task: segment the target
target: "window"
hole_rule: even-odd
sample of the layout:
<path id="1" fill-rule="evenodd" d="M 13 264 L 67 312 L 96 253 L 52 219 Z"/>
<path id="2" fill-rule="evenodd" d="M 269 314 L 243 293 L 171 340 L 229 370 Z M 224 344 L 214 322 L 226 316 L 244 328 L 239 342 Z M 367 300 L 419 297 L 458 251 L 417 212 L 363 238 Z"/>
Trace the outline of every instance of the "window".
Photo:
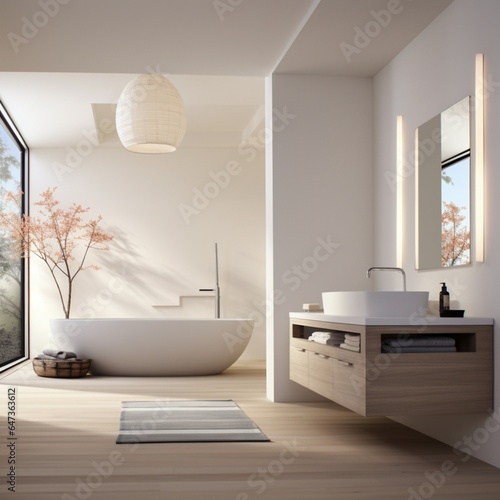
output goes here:
<path id="1" fill-rule="evenodd" d="M 27 308 L 26 289 L 27 262 L 12 251 L 10 239 L 6 231 L 0 229 L 0 372 L 28 357 L 28 323 L 26 315 Z M 27 197 L 26 193 L 28 165 L 28 148 L 0 101 L 0 210 L 5 210 L 5 192 L 11 192 L 22 191 L 21 212 L 25 211 Z"/>

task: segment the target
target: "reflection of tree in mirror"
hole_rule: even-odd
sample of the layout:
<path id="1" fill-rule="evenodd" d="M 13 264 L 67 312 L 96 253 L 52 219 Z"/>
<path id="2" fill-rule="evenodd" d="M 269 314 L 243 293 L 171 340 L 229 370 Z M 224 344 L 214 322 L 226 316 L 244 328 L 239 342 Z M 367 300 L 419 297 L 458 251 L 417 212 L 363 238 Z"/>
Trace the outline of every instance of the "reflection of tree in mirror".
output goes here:
<path id="1" fill-rule="evenodd" d="M 446 171 L 447 170 L 443 169 L 441 175 L 442 182 L 449 185 L 454 185 L 454 183 L 450 175 L 449 175 L 445 173 Z"/>
<path id="2" fill-rule="evenodd" d="M 21 300 L 22 287 L 21 280 L 21 262 L 18 256 L 13 255 L 11 248 L 11 242 L 3 230 L 0 234 L 0 364 L 21 356 L 23 351 L 21 328 L 22 323 Z M 20 189 L 19 177 L 20 162 L 19 157 L 14 156 L 0 136 L 0 211 L 4 213 L 4 196 L 7 189 Z"/>
<path id="3" fill-rule="evenodd" d="M 467 217 L 460 213 L 467 207 L 460 207 L 452 202 L 443 202 L 442 223 L 442 266 L 445 267 L 468 264 L 470 261 L 470 250 L 471 234 L 468 226 L 462 226 Z"/>

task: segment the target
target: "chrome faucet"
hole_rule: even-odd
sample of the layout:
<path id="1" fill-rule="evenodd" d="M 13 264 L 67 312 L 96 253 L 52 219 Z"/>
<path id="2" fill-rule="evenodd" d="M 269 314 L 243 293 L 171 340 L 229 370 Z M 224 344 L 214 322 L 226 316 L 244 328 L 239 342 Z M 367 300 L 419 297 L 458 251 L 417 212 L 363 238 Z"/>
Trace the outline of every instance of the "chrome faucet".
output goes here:
<path id="1" fill-rule="evenodd" d="M 217 243 L 215 243 L 215 287 L 210 289 L 204 288 L 199 289 L 199 291 L 211 291 L 215 293 L 215 318 L 220 318 L 220 291 L 219 278 L 218 255 L 218 250 Z"/>
<path id="2" fill-rule="evenodd" d="M 366 274 L 367 278 L 370 278 L 371 271 L 376 270 L 383 270 L 398 271 L 402 273 L 403 279 L 403 290 L 406 291 L 406 276 L 405 272 L 402 268 L 396 267 L 372 267 L 370 268 L 369 268 Z"/>

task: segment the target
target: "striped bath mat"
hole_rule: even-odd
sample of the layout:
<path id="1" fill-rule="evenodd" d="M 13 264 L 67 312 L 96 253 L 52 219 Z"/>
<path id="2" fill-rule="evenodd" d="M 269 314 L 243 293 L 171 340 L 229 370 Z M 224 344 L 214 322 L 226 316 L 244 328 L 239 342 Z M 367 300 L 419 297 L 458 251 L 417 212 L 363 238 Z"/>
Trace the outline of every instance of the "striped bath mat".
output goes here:
<path id="1" fill-rule="evenodd" d="M 233 400 L 209 400 L 205 401 L 179 400 L 177 401 L 130 401 L 122 402 L 119 433 L 116 443 L 120 444 L 129 443 L 191 442 L 270 441 Z"/>

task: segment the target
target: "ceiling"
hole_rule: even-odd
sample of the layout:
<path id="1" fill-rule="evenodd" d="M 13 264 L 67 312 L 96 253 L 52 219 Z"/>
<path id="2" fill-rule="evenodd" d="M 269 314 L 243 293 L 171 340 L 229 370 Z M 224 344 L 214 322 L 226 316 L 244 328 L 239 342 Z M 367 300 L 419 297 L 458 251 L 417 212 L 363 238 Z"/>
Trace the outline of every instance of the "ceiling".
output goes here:
<path id="1" fill-rule="evenodd" d="M 453 1 L 451 0 L 52 0 L 18 0 L 0 3 L 0 98 L 10 113 L 30 147 L 69 147 L 86 138 L 97 141 L 95 133 L 96 121 L 113 120 L 114 107 L 122 89 L 136 74 L 153 71 L 167 74 L 185 100 L 188 128 L 182 147 L 235 145 L 241 141 L 250 123 L 257 123 L 264 100 L 264 78 L 274 72 L 283 73 L 372 77 L 379 71 Z M 102 146 L 116 146 L 116 134 L 108 130 L 98 138 Z"/>

